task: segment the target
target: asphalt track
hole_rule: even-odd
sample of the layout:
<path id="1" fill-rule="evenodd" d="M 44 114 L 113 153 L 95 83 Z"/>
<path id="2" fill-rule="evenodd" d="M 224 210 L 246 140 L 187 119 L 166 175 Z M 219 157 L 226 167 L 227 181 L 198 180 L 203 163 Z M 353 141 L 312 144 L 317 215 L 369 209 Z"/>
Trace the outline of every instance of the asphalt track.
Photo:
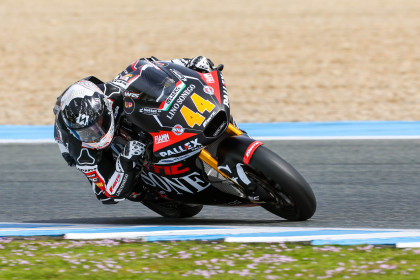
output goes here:
<path id="1" fill-rule="evenodd" d="M 420 140 L 409 140 L 310 140 L 288 141 L 264 141 L 266 145 L 295 166 L 312 186 L 318 202 L 318 208 L 313 218 L 304 222 L 288 222 L 258 207 L 248 208 L 204 207 L 203 211 L 195 217 L 187 219 L 164 219 L 140 204 L 127 201 L 114 205 L 103 205 L 96 200 L 84 175 L 72 168 L 67 167 L 55 144 L 0 144 L 0 222 L 97 224 L 134 225 L 182 225 L 241 226 L 310 227 L 379 228 L 420 229 L 419 185 L 420 173 Z"/>

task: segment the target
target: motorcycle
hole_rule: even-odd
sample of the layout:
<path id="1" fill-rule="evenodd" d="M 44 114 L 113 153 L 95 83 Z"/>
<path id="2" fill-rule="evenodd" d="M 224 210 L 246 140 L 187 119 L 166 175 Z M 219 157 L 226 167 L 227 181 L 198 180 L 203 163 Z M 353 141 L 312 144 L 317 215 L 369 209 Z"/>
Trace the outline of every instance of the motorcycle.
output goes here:
<path id="1" fill-rule="evenodd" d="M 129 200 L 139 201 L 150 209 L 164 217 L 181 218 L 191 217 L 199 213 L 205 205 L 238 207 L 243 206 L 261 206 L 270 212 L 287 220 L 296 221 L 306 220 L 312 217 L 316 209 L 316 199 L 310 186 L 306 181 L 289 163 L 243 131 L 237 126 L 230 114 L 230 106 L 227 88 L 221 71 L 224 65 L 219 65 L 213 72 L 201 73 L 179 65 L 168 62 L 153 61 L 142 67 L 141 75 L 148 75 L 148 82 L 143 84 L 130 85 L 124 93 L 124 113 L 127 120 L 131 122 L 137 133 L 134 137 L 149 143 L 146 159 L 139 171 L 138 184 L 142 198 L 133 197 Z M 122 77 L 128 81 L 132 77 Z M 122 147 L 122 137 L 118 136 L 120 141 Z"/>

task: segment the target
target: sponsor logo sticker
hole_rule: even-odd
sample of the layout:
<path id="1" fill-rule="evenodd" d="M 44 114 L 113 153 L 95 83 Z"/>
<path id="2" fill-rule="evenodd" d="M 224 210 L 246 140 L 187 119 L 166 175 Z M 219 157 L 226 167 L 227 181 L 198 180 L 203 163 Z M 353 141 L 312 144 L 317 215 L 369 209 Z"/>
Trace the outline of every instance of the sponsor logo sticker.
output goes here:
<path id="1" fill-rule="evenodd" d="M 151 108 L 141 108 L 140 107 L 139 112 L 144 114 L 147 115 L 158 115 L 160 114 L 160 110 L 155 109 Z"/>
<path id="2" fill-rule="evenodd" d="M 259 141 L 255 141 L 249 145 L 244 155 L 244 156 L 243 160 L 244 164 L 248 165 L 251 158 L 256 149 L 260 146 L 264 144 L 263 143 Z"/>
<path id="3" fill-rule="evenodd" d="M 205 78 L 206 83 L 213 83 L 215 82 L 213 77 L 211 73 L 205 73 L 204 75 L 203 73 L 203 77 Z"/>
<path id="4" fill-rule="evenodd" d="M 170 138 L 168 133 L 164 133 L 166 134 L 161 134 L 154 136 L 154 143 L 157 144 L 168 142 L 170 141 Z"/>
<path id="5" fill-rule="evenodd" d="M 184 129 L 180 124 L 175 125 L 172 129 L 172 132 L 176 135 L 178 136 L 183 134 L 185 130 Z"/>
<path id="6" fill-rule="evenodd" d="M 134 110 L 134 101 L 130 98 L 129 100 L 131 101 L 124 101 L 125 112 L 128 114 L 131 114 Z"/>
<path id="7" fill-rule="evenodd" d="M 125 108 L 129 108 L 133 107 L 133 102 L 125 101 Z"/>
<path id="8" fill-rule="evenodd" d="M 213 95 L 214 93 L 214 89 L 212 87 L 208 86 L 204 86 L 204 87 L 203 89 L 206 94 Z"/>
<path id="9" fill-rule="evenodd" d="M 128 92 L 124 92 L 124 97 L 127 97 L 137 99 L 139 98 L 141 94 L 140 93 Z"/>

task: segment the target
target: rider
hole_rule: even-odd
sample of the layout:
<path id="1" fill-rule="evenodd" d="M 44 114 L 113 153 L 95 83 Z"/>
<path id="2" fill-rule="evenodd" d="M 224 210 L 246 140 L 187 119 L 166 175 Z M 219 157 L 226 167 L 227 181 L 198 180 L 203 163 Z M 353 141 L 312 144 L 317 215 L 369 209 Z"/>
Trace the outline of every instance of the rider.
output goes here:
<path id="1" fill-rule="evenodd" d="M 93 76 L 85 78 L 73 84 L 65 90 L 63 94 L 58 97 L 54 110 L 55 118 L 54 136 L 63 157 L 70 166 L 74 166 L 86 175 L 90 182 L 98 200 L 105 204 L 114 204 L 126 198 L 138 199 L 140 195 L 135 183 L 135 178 L 138 173 L 136 169 L 144 160 L 146 149 L 145 143 L 127 138 L 128 142 L 117 157 L 114 157 L 110 148 L 115 136 L 122 131 L 130 131 L 130 123 L 125 118 L 123 112 L 123 94 L 129 85 L 135 83 L 147 84 L 148 80 L 154 79 L 147 74 L 142 75 L 142 69 L 164 62 L 152 57 L 150 58 L 141 58 L 130 65 L 111 81 L 105 83 Z M 169 61 L 203 73 L 213 71 L 215 67 L 211 60 L 202 56 L 198 56 L 191 59 L 176 59 Z M 126 77 L 130 77 L 129 84 Z"/>

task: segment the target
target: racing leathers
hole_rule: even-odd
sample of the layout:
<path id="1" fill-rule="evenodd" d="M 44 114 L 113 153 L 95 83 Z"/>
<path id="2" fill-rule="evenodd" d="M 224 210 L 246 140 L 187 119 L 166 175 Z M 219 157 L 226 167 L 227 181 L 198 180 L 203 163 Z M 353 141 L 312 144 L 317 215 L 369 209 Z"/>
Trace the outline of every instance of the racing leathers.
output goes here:
<path id="1" fill-rule="evenodd" d="M 64 122 L 60 110 L 61 101 L 66 91 L 59 97 L 54 108 L 55 120 L 54 136 L 63 157 L 70 166 L 75 166 L 79 171 L 83 172 L 91 183 L 96 196 L 103 204 L 113 204 L 126 198 L 135 199 L 141 197 L 141 187 L 136 183 L 138 175 L 142 165 L 147 147 L 146 138 L 141 135 L 124 116 L 123 94 L 131 84 L 140 83 L 144 86 L 152 77 L 141 73 L 148 67 L 154 67 L 158 64 L 166 61 L 160 61 L 153 57 L 151 58 L 142 58 L 131 64 L 111 81 L 105 83 L 92 76 L 83 79 L 94 83 L 112 103 L 112 111 L 114 115 L 114 136 L 109 145 L 103 149 L 96 149 L 77 139 L 71 132 Z M 184 66 L 200 72 L 209 72 L 215 69 L 212 61 L 200 55 L 192 59 L 176 59 L 169 61 Z M 124 141 L 116 141 L 117 138 Z"/>

